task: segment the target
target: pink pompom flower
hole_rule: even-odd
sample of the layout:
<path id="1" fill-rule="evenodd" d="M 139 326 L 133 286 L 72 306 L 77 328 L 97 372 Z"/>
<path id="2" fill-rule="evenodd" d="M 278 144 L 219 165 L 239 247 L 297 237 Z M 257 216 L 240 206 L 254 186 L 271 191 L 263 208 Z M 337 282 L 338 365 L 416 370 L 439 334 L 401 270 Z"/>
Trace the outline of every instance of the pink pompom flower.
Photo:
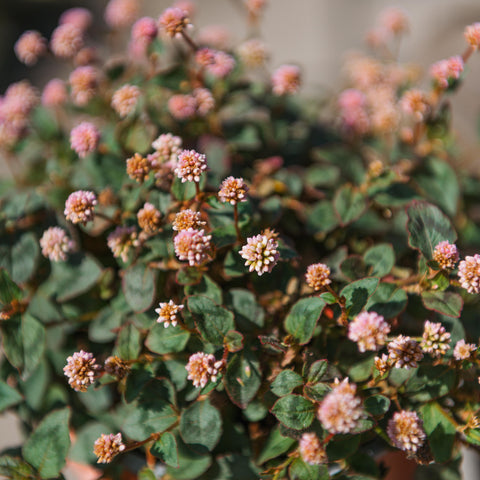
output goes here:
<path id="1" fill-rule="evenodd" d="M 100 138 L 100 133 L 96 126 L 89 122 L 83 122 L 71 130 L 70 137 L 70 143 L 73 150 L 78 154 L 80 158 L 83 158 L 97 149 Z"/>

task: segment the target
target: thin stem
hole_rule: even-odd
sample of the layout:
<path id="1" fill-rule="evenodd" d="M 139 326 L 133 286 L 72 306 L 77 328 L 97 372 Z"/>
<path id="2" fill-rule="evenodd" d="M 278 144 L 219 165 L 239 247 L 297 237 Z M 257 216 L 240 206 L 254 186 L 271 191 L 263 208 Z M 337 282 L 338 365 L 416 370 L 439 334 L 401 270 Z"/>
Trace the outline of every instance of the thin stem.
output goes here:
<path id="1" fill-rule="evenodd" d="M 182 29 L 181 34 L 183 38 L 187 43 L 194 53 L 198 50 L 198 46 L 197 45 L 187 33 L 183 30 Z"/>
<path id="2" fill-rule="evenodd" d="M 238 208 L 238 206 L 236 202 L 234 205 L 234 222 L 237 238 L 237 240 L 241 243 L 243 242 L 243 238 L 239 227 Z"/>

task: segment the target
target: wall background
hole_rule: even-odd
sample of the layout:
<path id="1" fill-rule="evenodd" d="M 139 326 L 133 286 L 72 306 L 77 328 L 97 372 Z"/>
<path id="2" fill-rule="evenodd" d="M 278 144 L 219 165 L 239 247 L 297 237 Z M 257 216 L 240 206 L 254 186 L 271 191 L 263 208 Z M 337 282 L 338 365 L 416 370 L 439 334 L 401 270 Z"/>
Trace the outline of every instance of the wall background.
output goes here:
<path id="1" fill-rule="evenodd" d="M 303 68 L 305 84 L 302 94 L 318 97 L 329 97 L 341 89 L 342 64 L 348 51 L 362 49 L 365 33 L 372 27 L 379 12 L 388 5 L 402 6 L 411 19 L 411 30 L 401 46 L 400 60 L 417 63 L 426 71 L 433 62 L 462 52 L 464 48 L 463 29 L 467 25 L 480 20 L 480 2 L 476 0 L 360 0 L 271 0 L 261 27 L 261 36 L 271 49 L 271 68 L 286 62 L 299 63 Z M 25 29 L 38 29 L 48 37 L 55 26 L 60 12 L 72 6 L 85 6 L 96 10 L 96 19 L 93 34 L 102 30 L 102 8 L 107 0 L 53 0 L 0 0 L 0 94 L 12 82 L 27 77 L 41 89 L 53 70 L 61 67 L 50 61 L 42 61 L 38 67 L 27 69 L 20 64 L 12 54 L 14 42 Z M 480 174 L 480 144 L 478 138 L 478 118 L 480 111 L 480 54 L 475 54 L 469 63 L 466 81 L 452 102 L 454 125 L 461 140 L 460 162 Z M 240 41 L 246 37 L 246 26 L 237 4 L 242 0 L 197 0 L 197 13 L 194 23 L 199 27 L 214 24 L 227 25 L 235 40 Z M 0 450 L 19 443 L 21 438 L 15 418 L 10 414 L 0 415 Z M 156 18 L 171 2 L 163 0 L 143 0 L 144 12 Z M 477 457 L 469 457 L 464 475 L 466 480 L 480 478 L 467 466 L 477 462 Z"/>

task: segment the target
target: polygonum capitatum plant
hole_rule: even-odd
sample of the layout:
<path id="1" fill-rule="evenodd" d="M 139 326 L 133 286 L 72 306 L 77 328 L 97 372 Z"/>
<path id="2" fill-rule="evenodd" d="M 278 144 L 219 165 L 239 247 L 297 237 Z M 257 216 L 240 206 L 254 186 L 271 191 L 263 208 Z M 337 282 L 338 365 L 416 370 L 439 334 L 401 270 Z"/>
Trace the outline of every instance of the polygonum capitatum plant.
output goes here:
<path id="1" fill-rule="evenodd" d="M 182 479 L 382 479 L 381 454 L 387 450 L 398 450 L 418 463 L 418 478 L 457 478 L 461 444 L 479 448 L 478 315 L 480 284 L 480 180 L 456 167 L 456 146 L 449 125 L 448 96 L 459 88 L 480 44 L 480 24 L 465 28 L 466 52 L 435 63 L 430 70 L 430 88 L 421 88 L 417 69 L 398 63 L 392 54 L 409 28 L 407 16 L 400 9 L 387 10 L 367 38 L 374 55 L 353 54 L 347 62 L 345 83 L 325 112 L 312 114 L 317 104 L 301 99 L 302 71 L 297 64 L 268 65 L 268 49 L 259 38 L 249 37 L 236 46 L 219 26 L 196 30 L 194 4 L 179 0 L 156 19 L 139 16 L 137 0 L 109 0 L 104 20 L 112 34 L 131 31 L 123 56 L 95 46 L 88 35 L 93 16 L 82 7 L 65 11 L 48 41 L 39 31 L 26 31 L 13 46 L 19 61 L 33 66 L 49 53 L 71 67 L 64 78 L 50 79 L 41 91 L 25 81 L 11 85 L 0 98 L 0 150 L 12 174 L 0 184 L 0 327 L 5 357 L 0 368 L 0 410 L 14 410 L 24 426 L 25 443 L 0 455 L 0 474 L 17 479 L 62 478 L 63 467 L 84 464 L 92 478 Z M 256 32 L 268 10 L 266 0 L 240 1 L 251 32 Z"/>

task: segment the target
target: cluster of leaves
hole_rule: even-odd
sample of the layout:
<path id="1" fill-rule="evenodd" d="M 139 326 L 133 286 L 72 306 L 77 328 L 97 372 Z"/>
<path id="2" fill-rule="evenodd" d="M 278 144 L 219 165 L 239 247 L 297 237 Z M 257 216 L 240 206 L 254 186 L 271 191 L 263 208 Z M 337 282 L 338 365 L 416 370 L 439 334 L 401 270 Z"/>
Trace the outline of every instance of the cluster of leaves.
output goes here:
<path id="1" fill-rule="evenodd" d="M 427 478 L 458 478 L 459 443 L 480 444 L 475 416 L 479 406 L 477 357 L 460 363 L 453 358 L 451 349 L 442 359 L 425 357 L 416 369 L 394 369 L 381 376 L 374 366 L 375 352 L 362 352 L 346 335 L 348 324 L 362 311 L 375 311 L 388 321 L 394 334 L 421 336 L 425 319 L 441 322 L 450 334 L 453 346 L 460 339 L 478 340 L 478 298 L 462 290 L 451 273 L 440 269 L 433 260 L 433 248 L 441 241 L 455 242 L 463 256 L 480 248 L 478 216 L 480 181 L 463 174 L 450 166 L 452 143 L 442 108 L 425 125 L 427 141 L 436 146 L 423 154 L 410 143 L 388 136 L 344 141 L 335 128 L 321 123 L 298 98 L 274 96 L 265 82 L 250 79 L 240 66 L 225 80 L 203 79 L 215 96 L 216 108 L 208 117 L 181 122 L 173 119 L 165 106 L 170 95 L 194 89 L 187 49 L 177 47 L 177 58 L 167 70 L 156 75 L 127 59 L 106 66 L 103 90 L 84 108 L 66 104 L 60 113 L 40 106 L 33 111 L 29 133 L 7 153 L 23 165 L 14 180 L 1 182 L 0 301 L 3 309 L 0 325 L 5 360 L 0 367 L 0 410 L 13 409 L 21 420 L 27 439 L 23 447 L 9 450 L 0 457 L 0 473 L 16 479 L 59 478 L 66 459 L 94 465 L 93 443 L 102 433 L 121 432 L 129 451 L 102 468 L 107 478 L 119 478 L 124 469 L 138 471 L 138 479 L 157 479 L 156 460 L 166 466 L 165 478 L 181 479 L 268 478 L 362 480 L 382 477 L 382 469 L 375 460 L 377 453 L 390 446 L 385 427 L 396 410 L 416 410 L 422 419 L 432 460 L 444 465 L 440 474 L 433 466 L 421 467 Z M 184 145 L 205 153 L 209 169 L 202 177 L 200 195 L 193 184 L 174 178 L 160 184 L 152 176 L 140 185 L 126 175 L 125 160 L 135 154 L 148 155 L 153 139 L 166 131 L 182 137 Z M 367 414 L 354 432 L 330 435 L 317 418 L 317 409 L 338 377 L 355 383 Z M 215 246 L 211 261 L 200 267 L 187 266 L 175 258 L 172 224 L 175 213 L 186 207 L 197 207 Z M 119 379 L 104 373 L 85 393 L 72 391 L 63 372 L 67 357 L 81 349 L 91 352 L 99 362 L 114 354 L 130 366 L 127 376 Z M 147 200 L 162 213 L 162 227 L 124 260 L 114 257 L 107 246 L 107 237 L 117 223 L 135 226 L 137 213 Z M 249 273 L 238 252 L 245 240 L 269 227 L 279 233 L 280 261 L 269 274 Z M 81 115 L 101 120 L 101 143 L 97 151 L 80 160 L 71 149 L 62 118 Z M 96 206 L 102 217 L 87 225 L 70 225 L 62 214 L 68 194 L 84 188 L 109 199 Z M 52 225 L 63 225 L 79 248 L 63 262 L 51 262 L 40 255 L 39 238 Z M 186 377 L 189 355 L 201 351 L 226 361 L 217 380 L 197 389 Z M 128 81 L 142 90 L 142 109 L 120 121 L 108 104 L 113 91 Z M 228 175 L 242 176 L 251 187 L 247 202 L 238 203 L 238 237 L 233 206 L 218 201 L 219 183 Z M 298 441 L 305 431 L 314 431 L 325 444 L 328 461 L 321 465 L 308 465 L 298 452 Z M 320 261 L 331 267 L 332 292 L 314 292 L 304 284 L 306 267 Z M 184 305 L 178 326 L 157 324 L 154 307 L 171 299 Z M 150 46 L 152 58 L 167 55 L 170 42 L 157 40 Z M 373 176 L 368 164 L 373 152 L 383 163 L 382 172 Z"/>

